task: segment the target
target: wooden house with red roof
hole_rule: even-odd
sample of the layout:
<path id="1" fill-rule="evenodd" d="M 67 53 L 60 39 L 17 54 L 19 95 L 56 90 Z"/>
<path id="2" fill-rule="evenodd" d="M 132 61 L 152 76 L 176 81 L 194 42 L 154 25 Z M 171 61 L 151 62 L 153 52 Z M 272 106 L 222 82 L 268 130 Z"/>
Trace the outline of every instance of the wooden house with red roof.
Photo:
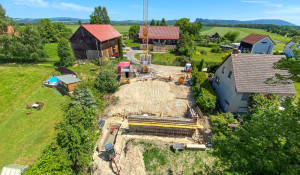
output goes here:
<path id="1" fill-rule="evenodd" d="M 122 35 L 110 25 L 90 24 L 86 24 L 88 25 L 81 25 L 73 35 L 70 39 L 71 46 L 73 50 L 76 59 L 96 59 L 102 56 L 106 57 L 110 57 L 118 51 L 118 38 Z"/>
<path id="2" fill-rule="evenodd" d="M 248 52 L 252 54 L 272 54 L 272 51 L 275 45 L 274 41 L 267 35 L 255 34 L 251 34 L 246 37 L 242 39 L 239 48 L 240 51 L 244 53 L 244 52 Z"/>
<path id="3" fill-rule="evenodd" d="M 148 26 L 148 46 L 149 50 L 152 50 L 158 52 L 164 52 L 170 50 L 174 50 L 179 39 L 179 34 L 180 28 L 177 26 Z M 143 26 L 140 26 L 140 31 L 139 35 L 140 41 L 140 49 L 144 48 L 143 47 L 143 40 L 142 42 L 143 36 Z"/>

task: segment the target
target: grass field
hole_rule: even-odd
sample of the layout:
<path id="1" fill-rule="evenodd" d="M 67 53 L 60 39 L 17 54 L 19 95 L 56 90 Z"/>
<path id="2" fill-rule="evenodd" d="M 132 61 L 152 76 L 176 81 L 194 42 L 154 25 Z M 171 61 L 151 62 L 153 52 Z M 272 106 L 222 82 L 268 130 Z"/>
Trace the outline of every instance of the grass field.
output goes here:
<path id="1" fill-rule="evenodd" d="M 172 52 L 169 52 L 165 53 L 151 53 L 152 57 L 152 62 L 153 64 L 168 65 L 176 65 L 176 57 L 179 57 L 179 55 L 177 55 Z M 203 50 L 207 51 L 207 54 L 196 55 L 196 54 L 193 56 L 192 61 L 201 61 L 203 58 L 205 62 L 221 62 L 222 60 L 223 53 L 214 53 L 210 52 L 211 50 L 211 48 L 205 47 L 201 47 L 197 46 L 197 51 Z M 135 58 L 139 60 L 139 55 L 141 54 L 137 53 L 139 54 L 135 54 Z"/>
<path id="2" fill-rule="evenodd" d="M 138 145 L 144 147 L 143 157 L 146 170 L 149 174 L 181 174 L 185 175 L 198 174 L 206 174 L 213 170 L 213 166 L 215 158 L 211 154 L 210 152 L 202 151 L 194 151 L 186 150 L 182 151 L 174 152 L 170 149 L 170 145 L 166 144 L 167 145 L 156 145 L 152 143 L 141 141 L 143 142 L 134 143 L 134 145 Z"/>
<path id="3" fill-rule="evenodd" d="M 44 48 L 46 52 L 49 57 L 48 59 L 47 57 L 47 61 L 54 62 L 60 61 L 59 60 L 60 58 L 58 56 L 57 49 L 58 43 L 46 43 L 44 47 Z"/>
<path id="4" fill-rule="evenodd" d="M 129 28 L 132 26 L 128 25 L 113 25 L 113 26 L 119 33 L 124 34 L 129 32 Z M 71 29 L 73 33 L 78 29 L 79 25 L 66 25 L 67 27 Z"/>
<path id="5" fill-rule="evenodd" d="M 0 169 L 4 166 L 12 163 L 23 164 L 31 164 L 35 162 L 46 144 L 48 144 L 55 134 L 54 125 L 60 121 L 63 115 L 62 104 L 67 101 L 68 97 L 61 95 L 57 90 L 43 87 L 41 83 L 51 76 L 54 71 L 53 68 L 30 65 L 26 65 L 20 66 L 16 65 L 2 65 L 0 68 L 0 99 L 0 151 Z M 28 110 L 24 106 L 37 101 L 41 101 L 45 103 L 45 105 L 40 111 L 34 110 L 30 115 L 25 115 Z"/>
<path id="6" fill-rule="evenodd" d="M 262 34 L 265 35 L 269 35 L 275 43 L 276 44 L 273 50 L 274 51 L 283 51 L 284 49 L 285 43 L 291 41 L 291 38 L 268 32 L 264 31 L 266 30 L 259 29 L 241 28 L 220 27 L 215 27 L 208 30 L 201 32 L 201 34 L 211 35 L 217 32 L 222 36 L 226 34 L 229 31 L 237 31 L 241 33 L 237 39 L 239 41 L 243 38 L 252 33 Z M 283 42 L 285 42 L 284 43 L 280 43 Z"/>

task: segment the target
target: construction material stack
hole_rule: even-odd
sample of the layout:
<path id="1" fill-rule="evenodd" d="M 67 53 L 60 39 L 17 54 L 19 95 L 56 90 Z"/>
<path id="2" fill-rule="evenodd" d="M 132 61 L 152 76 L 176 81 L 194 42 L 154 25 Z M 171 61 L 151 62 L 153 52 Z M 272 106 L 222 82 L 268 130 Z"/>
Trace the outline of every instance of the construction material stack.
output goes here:
<path id="1" fill-rule="evenodd" d="M 177 117 L 161 117 L 147 116 L 131 115 L 133 116 L 128 116 L 129 127 L 129 131 L 132 132 L 142 132 L 155 135 L 179 135 L 192 136 L 195 132 L 197 129 L 202 130 L 203 126 L 199 125 L 194 119 L 190 119 Z"/>

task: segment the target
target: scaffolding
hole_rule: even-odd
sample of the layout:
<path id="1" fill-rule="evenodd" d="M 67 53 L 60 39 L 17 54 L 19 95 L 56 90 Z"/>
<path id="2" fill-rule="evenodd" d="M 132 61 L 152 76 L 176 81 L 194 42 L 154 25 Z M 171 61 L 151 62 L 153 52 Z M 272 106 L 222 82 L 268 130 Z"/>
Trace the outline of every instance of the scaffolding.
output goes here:
<path id="1" fill-rule="evenodd" d="M 129 131 L 132 132 L 141 132 L 148 133 L 154 135 L 179 135 L 192 136 L 195 132 L 197 130 L 202 130 L 203 126 L 198 124 L 197 119 L 191 119 L 175 117 L 162 117 L 146 116 L 142 116 L 137 115 L 133 116 L 129 116 L 128 118 L 129 122 Z"/>

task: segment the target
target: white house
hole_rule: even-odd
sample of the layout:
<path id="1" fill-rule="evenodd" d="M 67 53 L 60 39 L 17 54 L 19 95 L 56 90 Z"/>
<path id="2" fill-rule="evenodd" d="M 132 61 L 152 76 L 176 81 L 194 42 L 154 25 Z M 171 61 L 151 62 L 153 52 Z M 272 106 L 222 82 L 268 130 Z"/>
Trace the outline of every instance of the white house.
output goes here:
<path id="1" fill-rule="evenodd" d="M 295 95 L 296 93 L 293 83 L 287 84 L 281 84 L 271 85 L 265 83 L 268 78 L 274 77 L 275 73 L 285 75 L 289 73 L 285 70 L 273 69 L 273 63 L 278 61 L 284 56 L 280 55 L 252 54 L 231 54 L 219 67 L 216 71 L 213 80 L 212 85 L 218 97 L 218 102 L 223 110 L 224 112 L 241 113 L 245 113 L 248 109 L 248 97 L 252 94 L 262 93 L 263 94 L 276 94 L 282 96 L 286 96 Z"/>
<path id="2" fill-rule="evenodd" d="M 240 44 L 239 49 L 242 53 L 245 52 L 249 52 L 252 54 L 272 54 L 272 51 L 275 45 L 275 44 L 272 40 L 268 35 L 252 34 L 251 34 L 246 37 L 242 39 Z"/>
<path id="3" fill-rule="evenodd" d="M 288 55 L 287 56 L 291 58 L 295 58 L 294 56 L 293 49 L 295 48 L 300 49 L 300 40 L 297 41 L 298 47 L 295 46 L 295 42 L 291 40 L 292 41 L 288 42 L 286 46 L 285 45 L 284 53 Z"/>

